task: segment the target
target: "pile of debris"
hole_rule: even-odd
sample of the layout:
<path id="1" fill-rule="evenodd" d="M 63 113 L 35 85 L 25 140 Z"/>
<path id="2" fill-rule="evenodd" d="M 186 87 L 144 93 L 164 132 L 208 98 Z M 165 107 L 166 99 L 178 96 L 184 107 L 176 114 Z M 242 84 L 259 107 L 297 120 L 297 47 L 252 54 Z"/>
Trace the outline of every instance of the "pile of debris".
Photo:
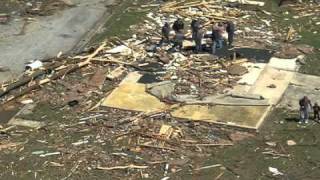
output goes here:
<path id="1" fill-rule="evenodd" d="M 43 166 L 63 167 L 71 161 L 73 162 L 71 171 L 66 178 L 78 171 L 104 170 L 108 171 L 126 169 L 132 178 L 158 178 L 181 172 L 190 174 L 205 169 L 218 167 L 228 169 L 219 163 L 208 166 L 201 166 L 193 157 L 207 158 L 210 154 L 209 147 L 231 146 L 236 142 L 255 134 L 198 122 L 197 119 L 220 124 L 256 129 L 261 123 L 269 109 L 269 104 L 263 97 L 253 94 L 230 94 L 231 90 L 238 84 L 243 75 L 249 72 L 248 64 L 262 60 L 255 57 L 249 58 L 238 51 L 239 47 L 251 48 L 256 43 L 259 50 L 274 44 L 270 41 L 277 39 L 285 40 L 281 35 L 273 32 L 268 21 L 258 19 L 257 27 L 246 28 L 247 24 L 253 23 L 252 16 L 257 16 L 254 11 L 237 9 L 237 4 L 242 3 L 264 6 L 256 1 L 235 1 L 223 3 L 202 1 L 189 3 L 169 2 L 161 5 L 158 11 L 148 14 L 149 19 L 131 29 L 137 29 L 130 39 L 111 38 L 95 47 L 89 48 L 77 56 L 68 57 L 60 54 L 50 62 L 30 65 L 27 72 L 18 79 L 1 85 L 0 94 L 2 104 L 7 104 L 15 100 L 29 107 L 27 113 L 21 113 L 8 122 L 12 127 L 1 129 L 2 134 L 8 133 L 18 126 L 25 126 L 39 129 L 39 137 L 48 138 L 48 141 L 34 139 L 30 140 L 41 144 L 50 145 L 51 149 L 33 151 L 32 156 L 43 158 L 50 156 L 59 156 L 54 162 L 45 161 Z M 222 57 L 206 53 L 195 55 L 191 49 L 192 41 L 185 39 L 183 52 L 169 53 L 170 45 L 157 46 L 160 37 L 158 29 L 166 22 L 174 22 L 179 17 L 188 22 L 197 17 L 201 19 L 209 31 L 211 23 L 221 21 L 233 21 L 238 23 L 238 39 L 236 48 L 226 49 L 227 53 Z M 36 123 L 29 117 L 36 108 L 29 106 L 35 103 L 48 103 L 55 114 L 67 113 L 59 118 L 53 117 L 54 122 Z M 6 146 L 1 144 L 0 148 L 14 148 L 27 144 L 17 143 Z M 128 176 L 119 171 L 113 171 L 111 178 Z M 190 116 L 192 120 L 182 121 L 186 116 Z M 155 171 L 162 171 L 161 176 L 157 177 Z M 50 119 L 46 114 L 40 119 Z M 17 136 L 21 135 L 24 131 L 17 131 Z M 23 154 L 19 157 L 31 156 L 29 154 Z M 184 32 L 190 38 L 191 32 Z M 64 139 L 75 140 L 68 143 Z M 209 40 L 203 43 L 209 46 Z M 262 41 L 255 41 L 258 36 Z M 249 46 L 242 45 L 246 41 Z M 48 135 L 47 131 L 55 132 Z M 224 119 L 233 119 L 229 122 Z M 41 91 L 34 91 L 41 88 Z"/>

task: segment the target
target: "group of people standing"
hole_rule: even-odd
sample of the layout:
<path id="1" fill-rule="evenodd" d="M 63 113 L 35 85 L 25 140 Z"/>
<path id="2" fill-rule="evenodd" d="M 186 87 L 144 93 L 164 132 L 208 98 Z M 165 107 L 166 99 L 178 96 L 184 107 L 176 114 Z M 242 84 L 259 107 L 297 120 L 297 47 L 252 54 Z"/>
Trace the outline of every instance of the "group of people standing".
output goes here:
<path id="1" fill-rule="evenodd" d="M 309 117 L 309 111 L 310 113 L 312 108 L 313 109 L 314 115 L 314 120 L 319 120 L 319 117 L 320 107 L 316 102 L 313 106 L 311 103 L 310 99 L 306 96 L 303 97 L 303 98 L 299 100 L 300 112 L 300 119 L 299 124 L 306 123 L 308 123 Z"/>
<path id="2" fill-rule="evenodd" d="M 227 22 L 221 22 L 217 23 L 212 26 L 212 31 L 211 35 L 212 43 L 211 47 L 212 51 L 212 54 L 215 54 L 216 50 L 223 47 L 223 33 L 226 32 L 228 33 L 228 45 L 231 46 L 233 42 L 235 30 L 235 26 L 233 22 L 229 21 Z M 191 23 L 192 39 L 195 43 L 195 52 L 198 53 L 202 51 L 203 51 L 202 41 L 206 34 L 206 32 L 200 20 L 194 19 Z M 181 50 L 183 46 L 183 40 L 186 39 L 183 31 L 185 26 L 183 21 L 179 18 L 173 23 L 172 28 L 175 33 L 175 35 L 173 39 L 173 49 L 180 51 L 182 51 Z M 170 38 L 170 34 L 171 28 L 169 24 L 170 23 L 165 23 L 163 27 L 162 28 L 162 39 L 160 43 L 160 44 L 164 43 L 168 43 L 171 42 Z"/>

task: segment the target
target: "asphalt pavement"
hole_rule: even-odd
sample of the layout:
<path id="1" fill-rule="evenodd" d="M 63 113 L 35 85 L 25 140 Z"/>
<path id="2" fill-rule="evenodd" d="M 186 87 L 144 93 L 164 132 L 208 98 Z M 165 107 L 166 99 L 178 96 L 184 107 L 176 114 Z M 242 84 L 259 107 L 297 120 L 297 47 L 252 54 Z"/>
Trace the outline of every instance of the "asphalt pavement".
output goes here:
<path id="1" fill-rule="evenodd" d="M 8 24 L 4 25 L 0 25 L 0 66 L 8 67 L 11 71 L 0 72 L 0 83 L 12 79 L 16 77 L 24 71 L 25 65 L 28 61 L 46 59 L 56 56 L 59 52 L 66 53 L 72 50 L 75 46 L 79 44 L 83 38 L 92 28 L 96 27 L 97 22 L 101 21 L 101 19 L 106 17 L 106 15 L 111 14 L 105 4 L 110 4 L 116 0 L 73 0 L 76 6 L 57 12 L 51 16 L 40 16 L 35 18 L 25 27 L 25 33 L 21 35 L 21 30 L 24 24 L 23 18 L 14 19 Z"/>

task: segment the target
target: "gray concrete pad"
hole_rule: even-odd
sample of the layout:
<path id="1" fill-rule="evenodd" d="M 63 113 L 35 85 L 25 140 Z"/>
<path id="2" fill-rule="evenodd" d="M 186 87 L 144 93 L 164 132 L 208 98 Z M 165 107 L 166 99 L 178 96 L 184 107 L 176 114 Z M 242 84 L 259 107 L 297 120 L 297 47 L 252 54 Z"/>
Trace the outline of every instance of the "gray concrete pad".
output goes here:
<path id="1" fill-rule="evenodd" d="M 299 99 L 300 99 L 304 96 L 308 96 L 310 99 L 312 103 L 316 102 L 320 103 L 320 77 L 316 76 L 301 74 L 302 73 L 297 73 L 291 81 L 288 87 L 283 96 L 279 105 L 281 107 L 293 110 L 298 110 L 299 108 Z"/>
<path id="2" fill-rule="evenodd" d="M 9 25 L 0 25 L 0 66 L 4 66 L 10 68 L 11 72 L 0 72 L 0 83 L 6 80 L 14 78 L 24 70 L 24 64 L 31 60 L 40 59 L 44 59 L 56 56 L 61 51 L 65 53 L 73 49 L 74 46 L 78 44 L 81 39 L 90 29 L 94 27 L 97 21 L 104 17 L 107 10 L 105 4 L 115 0 L 73 0 L 76 6 L 66 10 L 60 11 L 51 16 L 43 17 L 36 17 L 34 21 L 27 25 L 26 30 L 24 35 L 17 35 L 19 34 L 24 23 L 22 19 L 16 19 L 11 21 Z"/>

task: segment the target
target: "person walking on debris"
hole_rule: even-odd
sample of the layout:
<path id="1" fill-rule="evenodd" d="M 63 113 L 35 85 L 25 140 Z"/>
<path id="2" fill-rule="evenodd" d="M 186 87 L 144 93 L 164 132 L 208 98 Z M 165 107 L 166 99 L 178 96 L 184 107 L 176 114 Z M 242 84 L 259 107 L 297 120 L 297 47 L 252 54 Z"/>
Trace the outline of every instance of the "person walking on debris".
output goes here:
<path id="1" fill-rule="evenodd" d="M 219 27 L 216 23 L 214 26 L 213 24 L 212 31 L 212 54 L 215 54 L 216 50 L 217 49 L 222 48 L 222 38 L 221 27 Z"/>
<path id="2" fill-rule="evenodd" d="M 232 46 L 234 37 L 235 29 L 235 24 L 233 22 L 229 21 L 227 22 L 226 23 L 226 31 L 228 34 L 228 45 L 231 46 Z"/>
<path id="3" fill-rule="evenodd" d="M 299 124 L 304 123 L 302 122 L 307 123 L 308 123 L 309 117 L 309 110 L 310 110 L 312 106 L 311 102 L 307 96 L 304 96 L 303 98 L 299 100 L 300 112 L 300 119 Z"/>
<path id="4" fill-rule="evenodd" d="M 177 47 L 179 52 L 180 50 L 181 52 L 183 45 L 184 35 L 182 31 L 182 30 L 178 31 L 177 31 L 175 35 L 173 48 L 175 52 L 176 50 L 177 52 Z"/>
<path id="5" fill-rule="evenodd" d="M 204 31 L 202 26 L 200 24 L 199 28 L 195 34 L 195 42 L 196 46 L 195 48 L 195 52 L 198 53 L 202 51 L 202 40 L 204 36 Z"/>
<path id="6" fill-rule="evenodd" d="M 178 18 L 174 23 L 172 27 L 172 28 L 175 32 L 182 31 L 184 28 L 184 23 L 181 18 Z"/>
<path id="7" fill-rule="evenodd" d="M 164 43 L 169 43 L 170 41 L 169 37 L 170 33 L 170 27 L 169 23 L 166 22 L 162 28 L 162 40 L 161 38 L 160 45 L 162 45 Z"/>
<path id="8" fill-rule="evenodd" d="M 314 120 L 319 120 L 319 119 L 320 105 L 319 107 L 318 103 L 315 103 L 313 107 L 314 115 Z"/>

